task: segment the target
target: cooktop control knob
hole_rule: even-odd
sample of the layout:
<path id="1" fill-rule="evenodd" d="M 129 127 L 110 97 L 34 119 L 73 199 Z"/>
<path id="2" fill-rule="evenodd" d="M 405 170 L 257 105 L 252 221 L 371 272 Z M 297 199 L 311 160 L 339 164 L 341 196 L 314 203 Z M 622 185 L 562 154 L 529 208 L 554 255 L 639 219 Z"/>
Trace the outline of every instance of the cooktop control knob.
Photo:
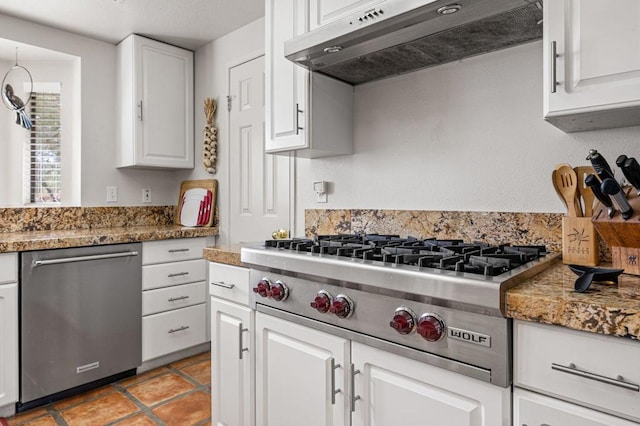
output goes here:
<path id="1" fill-rule="evenodd" d="M 354 305 L 351 299 L 347 296 L 343 294 L 338 294 L 335 298 L 329 309 L 330 312 L 341 318 L 349 318 L 353 314 L 354 310 Z"/>
<path id="2" fill-rule="evenodd" d="M 327 292 L 321 289 L 316 295 L 314 299 L 310 304 L 311 307 L 315 309 L 320 313 L 324 313 L 328 312 L 333 300 L 332 296 Z"/>
<path id="3" fill-rule="evenodd" d="M 401 307 L 395 310 L 393 318 L 390 322 L 389 325 L 396 330 L 399 334 L 406 335 L 412 332 L 416 325 L 417 321 L 416 316 L 414 312 L 408 308 L 404 307 Z"/>
<path id="4" fill-rule="evenodd" d="M 424 313 L 418 321 L 417 330 L 418 334 L 428 341 L 433 342 L 437 341 L 443 337 L 445 329 L 445 324 L 443 319 L 438 315 L 434 313 Z"/>
<path id="5" fill-rule="evenodd" d="M 271 287 L 271 281 L 267 278 L 262 278 L 258 283 L 253 289 L 253 292 L 259 294 L 262 298 L 267 297 Z"/>
<path id="6" fill-rule="evenodd" d="M 273 284 L 272 284 L 267 292 L 267 296 L 277 301 L 282 301 L 287 298 L 289 293 L 288 288 L 282 281 L 278 280 Z"/>

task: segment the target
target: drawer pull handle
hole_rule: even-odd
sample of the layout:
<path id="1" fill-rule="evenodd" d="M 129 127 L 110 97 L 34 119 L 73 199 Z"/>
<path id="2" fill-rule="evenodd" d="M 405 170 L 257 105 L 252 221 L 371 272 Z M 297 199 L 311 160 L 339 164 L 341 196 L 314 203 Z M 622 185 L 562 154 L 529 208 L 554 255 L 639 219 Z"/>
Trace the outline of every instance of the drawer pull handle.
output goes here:
<path id="1" fill-rule="evenodd" d="M 243 352 L 245 351 L 249 352 L 249 348 L 244 348 L 243 345 L 243 333 L 249 331 L 247 328 L 243 328 L 243 323 L 239 323 L 238 325 L 239 351 L 239 359 L 242 360 L 243 358 Z"/>
<path id="2" fill-rule="evenodd" d="M 622 376 L 618 376 L 615 378 L 611 378 L 582 370 L 578 369 L 575 364 L 571 363 L 567 366 L 559 365 L 561 364 L 552 363 L 551 368 L 554 370 L 578 376 L 588 379 L 597 381 L 619 387 L 636 392 L 640 392 L 640 386 L 636 384 L 625 381 Z"/>
<path id="3" fill-rule="evenodd" d="M 168 299 L 169 302 L 172 302 L 187 299 L 190 297 L 188 296 L 182 296 L 178 297 L 173 297 Z"/>
<path id="4" fill-rule="evenodd" d="M 559 55 L 557 53 L 557 45 L 556 41 L 552 41 L 550 47 L 550 51 L 551 57 L 550 61 L 551 65 L 551 79 L 550 86 L 551 93 L 556 93 L 558 84 L 557 75 L 557 59 Z"/>
<path id="5" fill-rule="evenodd" d="M 361 399 L 361 396 L 355 394 L 355 377 L 357 374 L 361 374 L 360 370 L 356 370 L 355 365 L 351 363 L 350 368 L 350 377 L 351 381 L 350 385 L 351 389 L 350 408 L 350 412 L 355 412 L 356 408 L 356 401 Z"/>
<path id="6" fill-rule="evenodd" d="M 335 373 L 336 369 L 341 368 L 341 364 L 335 362 L 335 358 L 331 357 L 331 401 L 332 405 L 336 405 L 336 396 L 337 394 L 342 392 L 342 390 L 340 389 L 336 389 L 335 385 L 336 383 Z"/>
<path id="7" fill-rule="evenodd" d="M 169 279 L 170 278 L 182 276 L 189 275 L 189 272 L 178 272 L 180 273 L 176 273 L 168 274 Z"/>
<path id="8" fill-rule="evenodd" d="M 236 286 L 233 284 L 228 284 L 222 281 L 212 281 L 211 284 L 222 287 L 228 289 L 232 289 Z"/>
<path id="9" fill-rule="evenodd" d="M 183 252 L 187 252 L 191 249 L 187 248 L 183 248 L 179 249 L 169 249 L 168 252 L 171 253 Z"/>
<path id="10" fill-rule="evenodd" d="M 182 326 L 177 329 L 170 329 L 168 332 L 168 334 L 171 334 L 177 332 L 186 330 L 190 328 L 189 326 Z"/>

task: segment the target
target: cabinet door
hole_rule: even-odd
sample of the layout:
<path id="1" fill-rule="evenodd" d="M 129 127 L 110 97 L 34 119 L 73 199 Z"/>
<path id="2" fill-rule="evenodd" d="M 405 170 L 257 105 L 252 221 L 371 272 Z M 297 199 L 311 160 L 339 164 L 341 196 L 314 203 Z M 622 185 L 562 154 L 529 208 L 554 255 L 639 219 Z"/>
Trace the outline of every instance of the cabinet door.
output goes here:
<path id="1" fill-rule="evenodd" d="M 611 3 L 598 0 L 563 0 L 544 2 L 544 78 L 545 118 L 572 113 L 586 113 L 632 107 L 640 105 L 640 38 L 640 2 L 633 0 L 620 0 L 615 2 L 615 8 Z M 553 80 L 553 68 L 554 62 L 557 70 L 556 76 L 557 86 Z M 623 119 L 609 115 L 608 121 L 616 122 Z M 553 59 L 552 42 L 557 48 L 557 57 Z M 607 127 L 607 123 L 594 122 L 594 126 Z M 591 121 L 598 120 L 595 115 Z"/>
<path id="2" fill-rule="evenodd" d="M 354 399 L 353 426 L 381 425 L 462 426 L 489 426 L 510 425 L 510 388 L 502 388 L 445 370 L 357 343 L 352 341 L 352 361 L 355 370 L 354 381 Z"/>
<path id="3" fill-rule="evenodd" d="M 257 426 L 337 426 L 349 424 L 349 413 L 345 406 L 346 402 L 346 368 L 349 357 L 349 341 L 341 338 L 257 312 L 256 317 L 256 422 Z"/>
<path id="4" fill-rule="evenodd" d="M 254 364 L 253 360 L 254 354 L 253 335 L 254 311 L 250 309 L 231 302 L 211 297 L 211 322 L 212 344 L 211 358 L 212 372 L 212 424 L 219 426 L 249 426 L 255 424 L 254 409 Z"/>
<path id="5" fill-rule="evenodd" d="M 513 396 L 514 402 L 514 425 L 521 426 L 547 425 L 550 426 L 630 426 L 638 424 L 626 420 L 579 406 L 534 393 L 515 388 Z"/>
<path id="6" fill-rule="evenodd" d="M 142 38 L 138 38 L 136 59 L 138 72 L 137 77 L 138 100 L 142 103 L 140 115 L 138 117 L 138 132 L 139 142 L 137 146 L 139 162 L 144 165 L 186 168 L 194 168 L 193 155 L 193 65 L 192 52 Z"/>
<path id="7" fill-rule="evenodd" d="M 308 17 L 307 2 L 303 0 L 267 0 L 265 4 L 265 19 L 266 33 L 265 56 L 266 62 L 265 91 L 266 95 L 265 102 L 266 124 L 265 152 L 269 153 L 309 147 L 308 132 L 306 128 L 307 105 L 309 80 L 309 72 L 287 60 L 284 56 L 284 42 L 308 30 Z"/>
<path id="8" fill-rule="evenodd" d="M 364 11 L 368 7 L 380 2 L 383 0 L 310 0 L 310 29 L 312 30 L 333 21 L 343 17 L 353 12 L 360 10 Z"/>
<path id="9" fill-rule="evenodd" d="M 14 403 L 18 400 L 18 297 L 17 292 L 18 287 L 17 283 L 0 285 L 0 343 L 0 385 L 0 407 Z"/>

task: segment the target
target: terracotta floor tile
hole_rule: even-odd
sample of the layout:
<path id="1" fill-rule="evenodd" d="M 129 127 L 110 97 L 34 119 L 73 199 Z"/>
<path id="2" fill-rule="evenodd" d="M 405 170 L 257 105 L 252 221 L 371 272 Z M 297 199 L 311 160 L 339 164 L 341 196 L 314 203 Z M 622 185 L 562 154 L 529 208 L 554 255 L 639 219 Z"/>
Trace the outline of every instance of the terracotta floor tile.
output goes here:
<path id="1" fill-rule="evenodd" d="M 86 402 L 69 409 L 61 411 L 61 415 L 69 426 L 91 426 L 89 425 L 101 426 L 132 414 L 138 411 L 138 407 L 124 395 L 119 393 L 112 393 L 87 402 Z"/>
<path id="2" fill-rule="evenodd" d="M 141 374 L 122 380 L 117 383 L 126 388 L 136 384 L 140 383 L 149 379 L 169 372 L 169 369 L 165 367 L 162 367 L 147 371 Z"/>
<path id="3" fill-rule="evenodd" d="M 64 409 L 95 398 L 99 396 L 105 395 L 116 391 L 112 385 L 107 385 L 81 394 L 75 395 L 59 401 L 53 404 L 54 408 L 59 411 Z"/>
<path id="4" fill-rule="evenodd" d="M 42 416 L 48 413 L 45 408 L 35 408 L 19 414 L 15 416 L 6 419 L 9 426 L 19 425 L 31 419 Z"/>
<path id="5" fill-rule="evenodd" d="M 210 395 L 200 391 L 187 395 L 171 402 L 164 404 L 152 410 L 154 414 L 169 425 L 174 426 L 190 426 L 205 420 L 211 416 L 211 402 Z"/>
<path id="6" fill-rule="evenodd" d="M 211 382 L 211 364 L 210 360 L 206 360 L 189 366 L 181 369 L 181 371 L 185 373 L 194 379 L 201 384 L 207 384 Z"/>
<path id="7" fill-rule="evenodd" d="M 171 364 L 170 363 L 171 367 L 178 369 L 182 369 L 187 366 L 206 360 L 211 360 L 211 352 L 206 352 L 204 353 L 198 354 L 191 357 L 180 360 L 175 362 Z"/>
<path id="8" fill-rule="evenodd" d="M 36 418 L 38 419 L 31 420 L 25 423 L 22 423 L 21 426 L 57 426 L 57 423 L 55 419 L 50 415 L 45 415 L 47 416 Z"/>
<path id="9" fill-rule="evenodd" d="M 150 418 L 144 414 L 139 414 L 137 415 L 118 422 L 113 425 L 115 426 L 154 426 L 156 425 L 155 421 Z"/>
<path id="10" fill-rule="evenodd" d="M 144 404 L 149 407 L 177 396 L 195 388 L 195 386 L 183 378 L 173 373 L 169 373 L 154 378 L 128 388 L 128 392 Z"/>

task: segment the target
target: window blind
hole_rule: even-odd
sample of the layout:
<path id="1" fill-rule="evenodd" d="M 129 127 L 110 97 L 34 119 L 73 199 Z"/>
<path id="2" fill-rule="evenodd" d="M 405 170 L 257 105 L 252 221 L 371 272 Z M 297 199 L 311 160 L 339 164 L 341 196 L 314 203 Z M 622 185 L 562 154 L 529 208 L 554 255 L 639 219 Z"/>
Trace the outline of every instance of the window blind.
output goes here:
<path id="1" fill-rule="evenodd" d="M 61 141 L 61 104 L 60 91 L 32 91 L 28 112 L 34 125 L 28 134 L 26 150 L 27 164 L 26 170 L 28 185 L 28 202 L 34 204 L 43 204 L 60 203 L 62 198 Z"/>

